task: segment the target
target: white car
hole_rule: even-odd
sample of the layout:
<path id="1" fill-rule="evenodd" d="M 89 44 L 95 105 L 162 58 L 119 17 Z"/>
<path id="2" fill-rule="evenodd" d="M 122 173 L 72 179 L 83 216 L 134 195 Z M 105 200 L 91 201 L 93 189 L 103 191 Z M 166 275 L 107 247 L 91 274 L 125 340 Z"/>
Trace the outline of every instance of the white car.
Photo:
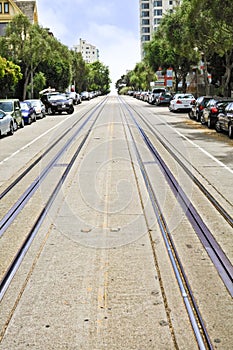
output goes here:
<path id="1" fill-rule="evenodd" d="M 0 110 L 0 136 L 7 134 L 9 135 L 13 135 L 14 131 L 14 121 L 13 117 L 9 114 L 4 112 L 5 111 Z"/>
<path id="2" fill-rule="evenodd" d="M 192 106 L 195 101 L 195 97 L 191 94 L 186 93 L 182 93 L 180 94 L 176 94 L 174 95 L 172 100 L 170 101 L 169 110 L 173 112 L 178 111 L 186 111 L 191 110 Z"/>

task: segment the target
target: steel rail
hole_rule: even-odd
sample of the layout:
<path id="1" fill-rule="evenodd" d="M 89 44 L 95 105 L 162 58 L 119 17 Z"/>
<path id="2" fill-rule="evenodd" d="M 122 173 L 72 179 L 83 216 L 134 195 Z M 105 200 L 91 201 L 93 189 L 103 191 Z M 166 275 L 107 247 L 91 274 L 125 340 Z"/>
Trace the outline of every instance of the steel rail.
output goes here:
<path id="1" fill-rule="evenodd" d="M 83 128 L 97 110 L 102 107 L 95 118 L 82 140 L 74 154 L 71 160 L 66 167 L 63 173 L 60 177 L 57 183 L 55 188 L 49 198 L 47 202 L 42 210 L 33 226 L 14 258 L 5 274 L 0 282 L 0 303 L 3 298 L 12 280 L 29 248 L 45 218 L 49 210 L 56 198 L 72 167 L 79 154 L 86 142 L 98 118 L 104 107 L 103 103 L 108 99 L 103 100 L 94 110 L 78 130 L 79 132 Z M 76 132 L 74 137 L 78 136 Z"/>
<path id="2" fill-rule="evenodd" d="M 164 141 L 158 134 L 155 130 L 144 117 L 133 108 L 131 107 L 143 121 L 147 126 L 150 131 L 154 134 L 159 141 L 164 147 L 172 156 L 177 162 L 193 181 L 203 193 L 211 203 L 218 211 L 228 223 L 232 228 L 233 226 L 233 218 L 222 206 L 201 183 L 181 160 L 167 145 Z M 193 167 L 192 163 L 190 165 Z M 169 142 L 168 139 L 167 142 Z"/>
<path id="3" fill-rule="evenodd" d="M 45 179 L 48 174 L 52 169 L 58 160 L 64 153 L 67 149 L 83 128 L 91 118 L 98 108 L 107 100 L 105 99 L 98 104 L 77 130 L 70 138 L 45 168 L 42 172 L 31 184 L 25 191 L 17 201 L 10 209 L 4 217 L 0 221 L 0 238 L 11 224 L 32 196 L 39 187 L 41 182 Z"/>
<path id="4" fill-rule="evenodd" d="M 155 194 L 152 186 L 147 174 L 146 170 L 135 141 L 131 130 L 129 125 L 126 121 L 132 140 L 132 141 L 143 178 L 157 219 L 168 253 L 175 275 L 177 279 L 178 283 L 189 317 L 200 350 L 213 350 L 213 347 L 203 320 L 194 297 L 186 275 L 184 269 L 182 265 L 177 251 L 170 232 L 166 223 L 166 221 L 160 208 L 159 203 Z M 129 113 L 131 118 L 134 122 L 144 140 L 145 135 L 132 114 L 131 110 L 124 104 Z M 146 141 L 147 146 L 151 149 Z M 183 280 L 185 283 L 184 285 Z M 200 328 L 202 331 L 201 333 Z"/>
<path id="5" fill-rule="evenodd" d="M 0 200 L 6 196 L 8 192 L 18 184 L 34 167 L 51 151 L 67 134 L 72 131 L 75 126 L 94 108 L 92 108 L 86 112 L 75 122 L 54 142 L 50 145 L 51 146 L 46 150 L 26 169 L 3 191 L 0 194 Z"/>

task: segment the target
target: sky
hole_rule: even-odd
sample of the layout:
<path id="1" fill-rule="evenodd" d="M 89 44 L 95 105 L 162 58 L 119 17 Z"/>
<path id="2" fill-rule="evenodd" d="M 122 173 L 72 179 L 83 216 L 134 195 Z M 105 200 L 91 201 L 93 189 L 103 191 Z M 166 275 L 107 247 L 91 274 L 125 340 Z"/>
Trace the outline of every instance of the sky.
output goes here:
<path id="1" fill-rule="evenodd" d="M 113 84 L 125 74 L 129 70 L 133 70 L 136 64 L 141 61 L 140 54 L 139 27 L 139 0 L 41 0 L 37 0 L 37 5 L 39 24 L 45 28 L 50 28 L 56 38 L 63 44 L 67 46 L 71 49 L 74 45 L 78 45 L 80 37 L 99 49 L 99 58 L 100 62 L 109 67 L 111 80 Z"/>

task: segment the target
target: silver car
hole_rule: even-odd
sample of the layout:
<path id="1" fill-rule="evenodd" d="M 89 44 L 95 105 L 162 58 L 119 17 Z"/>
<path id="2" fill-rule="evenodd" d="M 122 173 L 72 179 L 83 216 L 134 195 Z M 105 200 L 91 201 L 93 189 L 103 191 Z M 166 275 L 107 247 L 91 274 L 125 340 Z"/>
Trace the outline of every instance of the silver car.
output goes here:
<path id="1" fill-rule="evenodd" d="M 7 134 L 9 135 L 13 135 L 14 133 L 14 122 L 13 117 L 9 114 L 5 113 L 4 111 L 0 110 L 0 137 Z"/>

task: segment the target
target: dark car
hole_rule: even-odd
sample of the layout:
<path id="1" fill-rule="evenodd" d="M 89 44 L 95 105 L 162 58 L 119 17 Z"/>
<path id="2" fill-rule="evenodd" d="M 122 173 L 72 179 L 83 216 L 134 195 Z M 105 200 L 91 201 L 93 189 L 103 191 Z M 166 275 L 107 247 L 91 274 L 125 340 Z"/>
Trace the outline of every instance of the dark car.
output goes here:
<path id="1" fill-rule="evenodd" d="M 162 92 L 156 97 L 156 101 L 155 103 L 157 106 L 162 105 L 169 105 L 171 100 L 172 100 L 172 95 L 169 93 Z"/>
<path id="2" fill-rule="evenodd" d="M 74 112 L 74 108 L 72 99 L 66 98 L 68 97 L 64 94 L 58 93 L 49 93 L 42 95 L 41 98 L 42 101 L 45 106 L 46 111 L 49 115 L 56 114 L 56 113 L 60 114 L 63 112 L 67 112 L 65 113 L 71 114 Z"/>
<path id="3" fill-rule="evenodd" d="M 233 139 L 233 102 L 231 102 L 227 104 L 225 108 L 220 108 L 220 111 L 217 117 L 217 120 L 215 126 L 216 131 L 219 132 L 223 131 L 228 133 L 229 138 Z"/>
<path id="4" fill-rule="evenodd" d="M 192 107 L 188 114 L 190 119 L 193 119 L 199 122 L 200 122 L 202 114 L 208 102 L 212 99 L 213 99 L 213 96 L 200 96 L 193 102 Z"/>
<path id="5" fill-rule="evenodd" d="M 221 108 L 225 106 L 230 102 L 233 102 L 233 99 L 229 98 L 219 97 L 215 97 L 217 98 L 214 98 L 209 101 L 204 109 L 202 114 L 200 120 L 203 125 L 206 124 L 207 124 L 208 128 L 215 128 L 216 120 L 217 122 L 217 117 L 219 113 L 219 108 Z"/>
<path id="6" fill-rule="evenodd" d="M 25 124 L 31 124 L 32 122 L 36 122 L 36 113 L 34 108 L 30 102 L 22 101 L 24 102 L 20 102 L 21 111 L 24 121 Z"/>

